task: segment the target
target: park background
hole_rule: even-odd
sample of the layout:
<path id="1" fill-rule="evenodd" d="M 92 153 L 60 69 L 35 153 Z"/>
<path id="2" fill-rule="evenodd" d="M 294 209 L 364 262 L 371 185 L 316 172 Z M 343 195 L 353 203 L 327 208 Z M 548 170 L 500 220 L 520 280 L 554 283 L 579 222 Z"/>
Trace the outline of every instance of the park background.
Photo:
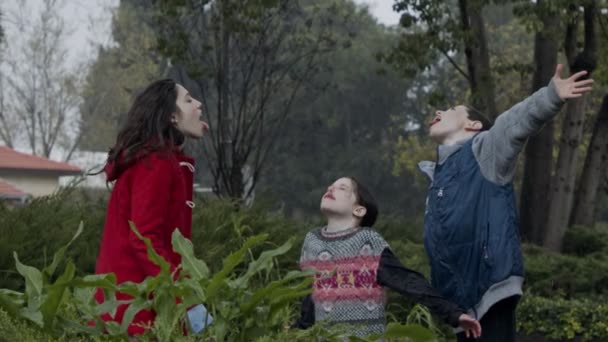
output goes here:
<path id="1" fill-rule="evenodd" d="M 88 174 L 98 171 L 135 94 L 153 80 L 171 76 L 203 102 L 203 116 L 212 129 L 203 142 L 189 143 L 185 149 L 197 159 L 193 235 L 194 255 L 206 262 L 212 274 L 221 270 L 228 255 L 254 236 L 269 234 L 265 241 L 251 250 L 225 282 L 246 272 L 261 250 L 277 248 L 290 240 L 291 249 L 277 255 L 265 273 L 251 279 L 250 288 L 261 288 L 296 269 L 300 243 L 307 231 L 323 224 L 317 208 L 326 186 L 340 176 L 352 175 L 362 180 L 376 194 L 381 214 L 377 228 L 406 265 L 428 275 L 428 264 L 422 246 L 422 225 L 427 181 L 415 166 L 419 160 L 434 160 L 434 146 L 427 137 L 427 123 L 434 111 L 466 102 L 493 118 L 549 82 L 557 63 L 567 64 L 568 73 L 587 69 L 595 81 L 593 92 L 564 106 L 557 118 L 530 140 L 519 158 L 515 182 L 518 195 L 527 274 L 526 291 L 518 310 L 520 338 L 532 341 L 608 341 L 608 70 L 608 0 L 509 1 L 505 0 L 383 0 L 370 1 L 330 0 L 126 0 L 116 1 L 6 0 L 1 3 L 0 68 L 0 144 L 12 150 L 76 166 Z M 33 304 L 23 299 L 35 296 L 15 263 L 14 250 L 22 263 L 41 269 L 52 263 L 54 253 L 71 239 L 82 221 L 84 231 L 69 247 L 59 269 L 74 267 L 74 279 L 93 273 L 109 192 L 102 175 L 62 177 L 54 194 L 47 196 L 28 195 L 27 185 L 13 184 L 25 197 L 4 197 L 0 209 L 0 289 L 20 310 L 1 300 L 0 340 L 87 338 L 85 333 L 69 329 L 55 317 L 78 315 L 78 308 L 69 297 L 77 291 L 71 283 L 62 288 L 60 304 L 37 318 Z M 281 328 L 297 316 L 297 299 L 285 302 L 280 317 L 258 326 L 250 321 L 256 313 L 240 312 L 225 321 L 234 333 L 228 340 L 298 339 Z M 426 320 L 424 310 L 414 309 L 407 301 L 391 295 L 389 321 L 426 325 L 440 341 L 453 339 L 444 325 Z M 39 298 L 51 298 L 62 276 L 41 272 Z M 225 292 L 224 300 L 245 301 L 246 293 Z M 0 177 L 10 178 L 0 159 Z M 248 323 L 260 329 L 245 330 Z"/>

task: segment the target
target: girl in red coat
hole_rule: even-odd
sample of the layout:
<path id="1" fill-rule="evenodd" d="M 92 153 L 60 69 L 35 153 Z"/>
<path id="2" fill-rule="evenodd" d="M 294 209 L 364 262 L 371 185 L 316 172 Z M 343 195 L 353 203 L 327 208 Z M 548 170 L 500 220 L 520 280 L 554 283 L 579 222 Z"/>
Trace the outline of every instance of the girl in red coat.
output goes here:
<path id="1" fill-rule="evenodd" d="M 167 79 L 153 82 L 136 98 L 127 115 L 126 122 L 119 133 L 115 145 L 110 150 L 105 170 L 108 182 L 115 182 L 110 199 L 96 269 L 97 274 L 112 273 L 116 274 L 118 284 L 128 281 L 141 283 L 146 277 L 158 274 L 160 268 L 148 260 L 146 246 L 130 229 L 129 221 L 133 222 L 142 235 L 150 239 L 156 251 L 168 261 L 173 269 L 181 263 L 180 256 L 172 251 L 171 236 L 174 229 L 178 228 L 184 237 L 191 238 L 194 160 L 180 151 L 186 138 L 200 139 L 208 128 L 208 124 L 201 120 L 201 103 L 193 98 L 184 87 L 172 80 Z M 135 317 L 128 329 L 129 336 L 140 334 L 154 322 L 154 312 L 141 310 Z M 101 319 L 121 322 L 128 305 L 120 305 L 113 318 L 107 313 Z M 98 291 L 95 296 L 98 302 L 104 302 L 103 291 Z M 131 299 L 126 294 L 117 293 L 117 300 Z"/>

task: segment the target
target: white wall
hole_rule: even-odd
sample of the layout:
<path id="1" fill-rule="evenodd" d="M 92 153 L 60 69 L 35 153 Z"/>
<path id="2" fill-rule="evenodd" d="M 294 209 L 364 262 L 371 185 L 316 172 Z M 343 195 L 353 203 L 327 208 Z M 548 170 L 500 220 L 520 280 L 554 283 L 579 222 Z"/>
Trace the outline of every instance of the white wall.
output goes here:
<path id="1" fill-rule="evenodd" d="M 34 175 L 36 174 L 21 175 L 17 173 L 3 173 L 2 178 L 6 181 L 22 191 L 32 195 L 34 197 L 46 196 L 54 193 L 59 187 L 58 176 Z"/>

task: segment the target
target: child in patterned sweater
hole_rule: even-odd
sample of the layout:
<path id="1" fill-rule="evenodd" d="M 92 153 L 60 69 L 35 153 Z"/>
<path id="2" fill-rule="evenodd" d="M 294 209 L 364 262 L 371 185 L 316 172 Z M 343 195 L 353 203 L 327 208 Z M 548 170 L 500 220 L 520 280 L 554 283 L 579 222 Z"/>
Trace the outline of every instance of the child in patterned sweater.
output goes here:
<path id="1" fill-rule="evenodd" d="M 315 270 L 315 276 L 312 293 L 303 299 L 300 317 L 295 326 L 304 330 L 318 321 L 328 321 L 332 324 L 353 324 L 353 335 L 362 336 L 385 331 L 385 288 L 389 288 L 428 307 L 433 313 L 454 327 L 460 326 L 467 336 L 478 338 L 481 334 L 481 328 L 478 321 L 468 315 L 459 307 L 440 296 L 420 273 L 405 268 L 391 250 L 388 244 L 379 233 L 370 228 L 375 223 L 378 213 L 377 205 L 370 192 L 353 177 L 342 177 L 329 186 L 321 201 L 321 211 L 328 221 L 326 226 L 308 233 L 304 240 L 299 266 L 304 270 Z"/>

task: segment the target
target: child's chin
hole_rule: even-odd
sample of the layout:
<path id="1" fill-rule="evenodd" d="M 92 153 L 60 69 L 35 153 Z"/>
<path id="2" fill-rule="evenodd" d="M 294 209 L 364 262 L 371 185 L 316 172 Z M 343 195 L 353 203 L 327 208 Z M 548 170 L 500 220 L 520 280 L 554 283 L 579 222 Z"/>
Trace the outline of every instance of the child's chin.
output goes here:
<path id="1" fill-rule="evenodd" d="M 188 137 L 192 139 L 199 139 L 203 137 L 203 132 L 192 132 L 188 134 Z"/>

